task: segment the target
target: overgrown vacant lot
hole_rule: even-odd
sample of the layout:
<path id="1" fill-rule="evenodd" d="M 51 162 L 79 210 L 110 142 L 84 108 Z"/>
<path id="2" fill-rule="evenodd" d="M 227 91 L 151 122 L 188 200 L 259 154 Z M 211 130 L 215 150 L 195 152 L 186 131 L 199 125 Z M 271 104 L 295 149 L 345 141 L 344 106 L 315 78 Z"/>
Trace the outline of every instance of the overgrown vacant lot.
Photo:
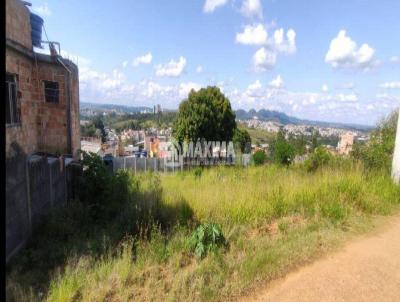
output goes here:
<path id="1" fill-rule="evenodd" d="M 77 202 L 65 210 L 52 214 L 48 222 L 34 238 L 33 242 L 10 267 L 7 276 L 7 296 L 9 300 L 22 300 L 45 299 L 49 301 L 124 301 L 128 300 L 163 301 L 176 301 L 225 300 L 241 294 L 259 281 L 273 279 L 337 246 L 347 236 L 368 230 L 374 224 L 373 216 L 386 215 L 396 212 L 400 203 L 400 187 L 393 184 L 388 176 L 380 174 L 367 174 L 362 167 L 351 162 L 342 162 L 333 167 L 325 167 L 308 174 L 302 166 L 286 168 L 271 166 L 245 168 L 214 168 L 160 176 L 145 174 L 137 178 L 123 172 L 129 198 L 122 203 L 122 197 L 115 202 L 118 215 L 105 219 L 91 218 L 86 203 Z M 227 244 L 210 252 L 203 258 L 196 257 L 189 243 L 192 232 L 197 224 L 211 222 L 221 225 Z"/>

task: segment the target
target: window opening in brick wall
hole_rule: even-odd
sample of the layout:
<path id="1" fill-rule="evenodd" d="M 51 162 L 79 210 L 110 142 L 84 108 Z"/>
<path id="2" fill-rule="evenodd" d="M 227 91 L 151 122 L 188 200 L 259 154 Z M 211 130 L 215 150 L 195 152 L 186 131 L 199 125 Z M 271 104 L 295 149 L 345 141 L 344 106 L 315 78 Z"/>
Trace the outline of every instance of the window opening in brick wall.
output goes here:
<path id="1" fill-rule="evenodd" d="M 59 84 L 58 82 L 48 81 L 43 81 L 44 83 L 45 101 L 51 103 L 58 103 L 59 101 Z"/>
<path id="2" fill-rule="evenodd" d="M 17 78 L 16 74 L 6 73 L 6 83 L 5 87 L 6 93 L 5 97 L 6 107 L 5 113 L 6 115 L 6 124 L 10 125 L 19 124 L 20 122 L 20 111 L 17 92 Z"/>

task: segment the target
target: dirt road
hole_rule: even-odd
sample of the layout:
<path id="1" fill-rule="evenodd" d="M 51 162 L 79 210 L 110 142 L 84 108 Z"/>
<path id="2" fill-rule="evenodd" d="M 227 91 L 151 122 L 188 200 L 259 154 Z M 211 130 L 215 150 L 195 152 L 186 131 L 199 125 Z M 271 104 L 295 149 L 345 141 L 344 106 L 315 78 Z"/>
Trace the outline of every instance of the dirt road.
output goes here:
<path id="1" fill-rule="evenodd" d="M 248 297 L 244 297 L 239 301 L 271 301 L 275 302 L 288 301 L 400 301 L 400 217 L 390 218 L 383 227 L 371 234 L 345 245 L 341 251 L 330 255 L 308 266 L 302 268 L 295 272 L 289 274 L 283 279 L 274 281 L 264 288 Z"/>

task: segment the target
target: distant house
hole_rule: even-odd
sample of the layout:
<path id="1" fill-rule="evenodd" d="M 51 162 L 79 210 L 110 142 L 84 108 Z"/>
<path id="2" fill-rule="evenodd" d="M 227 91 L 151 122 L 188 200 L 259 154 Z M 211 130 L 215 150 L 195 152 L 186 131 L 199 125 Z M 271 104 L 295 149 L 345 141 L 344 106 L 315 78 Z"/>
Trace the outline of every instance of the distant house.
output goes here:
<path id="1" fill-rule="evenodd" d="M 349 155 L 352 149 L 352 147 L 354 143 L 354 134 L 350 132 L 348 132 L 342 135 L 341 135 L 340 139 L 338 143 L 337 149 L 339 154 L 345 155 Z"/>
<path id="2" fill-rule="evenodd" d="M 261 144 L 260 147 L 266 152 L 270 151 L 269 150 L 269 144 Z"/>
<path id="3" fill-rule="evenodd" d="M 100 155 L 101 147 L 101 142 L 100 140 L 96 141 L 88 141 L 82 140 L 81 143 L 81 150 L 90 153 L 94 153 Z"/>

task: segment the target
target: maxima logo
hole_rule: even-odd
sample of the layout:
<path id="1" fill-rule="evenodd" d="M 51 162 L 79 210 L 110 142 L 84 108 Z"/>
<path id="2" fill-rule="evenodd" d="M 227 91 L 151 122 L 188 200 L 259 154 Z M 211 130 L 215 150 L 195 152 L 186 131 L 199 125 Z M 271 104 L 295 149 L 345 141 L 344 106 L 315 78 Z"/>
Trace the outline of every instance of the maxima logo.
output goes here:
<path id="1" fill-rule="evenodd" d="M 202 141 L 198 140 L 197 142 L 192 142 L 194 141 L 180 143 L 176 141 L 162 142 L 159 145 L 159 150 L 163 153 L 166 160 L 166 164 L 169 166 L 180 166 L 182 159 L 188 160 L 192 160 L 209 161 L 217 159 L 220 160 L 233 160 L 236 156 L 233 141 Z"/>

